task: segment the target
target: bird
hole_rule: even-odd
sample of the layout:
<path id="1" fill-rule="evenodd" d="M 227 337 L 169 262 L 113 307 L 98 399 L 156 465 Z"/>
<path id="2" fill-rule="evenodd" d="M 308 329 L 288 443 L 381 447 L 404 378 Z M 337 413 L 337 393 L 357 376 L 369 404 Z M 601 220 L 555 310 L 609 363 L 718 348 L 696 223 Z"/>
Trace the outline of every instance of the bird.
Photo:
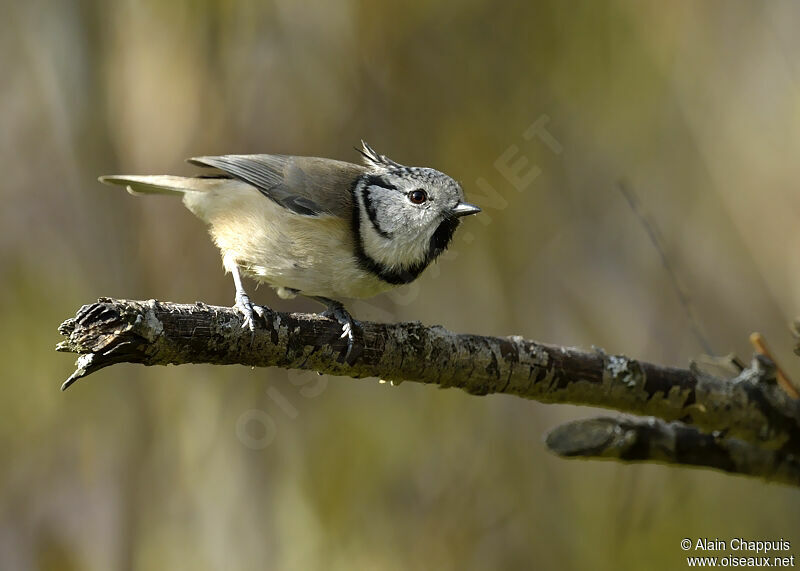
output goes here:
<path id="1" fill-rule="evenodd" d="M 301 294 L 325 305 L 322 315 L 336 320 L 342 329 L 341 338 L 347 338 L 346 359 L 352 351 L 356 322 L 340 300 L 347 298 L 367 298 L 416 280 L 448 247 L 462 218 L 482 211 L 479 207 L 466 201 L 462 187 L 455 179 L 433 168 L 402 165 L 376 152 L 362 139 L 359 151 L 363 165 L 326 158 L 270 154 L 203 156 L 187 159 L 190 164 L 215 170 L 192 177 L 165 175 L 106 175 L 98 178 L 101 183 L 125 187 L 133 195 L 158 194 L 180 196 L 188 210 L 208 225 L 212 239 L 221 252 L 224 270 L 232 275 L 235 288 L 234 306 L 243 316 L 242 326 L 255 332 L 255 315 L 263 312 L 252 303 L 242 283 L 242 275 L 272 286 L 280 298 L 289 299 Z"/>

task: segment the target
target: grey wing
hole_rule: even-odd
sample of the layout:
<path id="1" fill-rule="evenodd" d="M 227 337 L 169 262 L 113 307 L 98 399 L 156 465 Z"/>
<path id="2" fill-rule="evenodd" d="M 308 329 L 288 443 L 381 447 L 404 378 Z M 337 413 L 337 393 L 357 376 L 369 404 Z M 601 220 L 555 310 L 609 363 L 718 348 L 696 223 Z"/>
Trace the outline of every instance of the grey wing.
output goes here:
<path id="1" fill-rule="evenodd" d="M 352 215 L 352 195 L 351 188 L 355 181 L 366 169 L 358 165 L 330 159 L 261 154 L 257 155 L 231 155 L 198 157 L 189 159 L 189 163 L 216 168 L 255 187 L 264 195 L 294 213 L 307 216 L 332 215 L 349 219 Z"/>

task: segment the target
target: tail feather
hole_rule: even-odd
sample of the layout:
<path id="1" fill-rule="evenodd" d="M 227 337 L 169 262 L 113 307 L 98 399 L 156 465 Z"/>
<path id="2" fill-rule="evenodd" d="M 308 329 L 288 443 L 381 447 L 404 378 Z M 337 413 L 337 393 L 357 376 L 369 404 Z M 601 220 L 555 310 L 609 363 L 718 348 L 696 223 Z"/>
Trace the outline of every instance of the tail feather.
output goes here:
<path id="1" fill-rule="evenodd" d="M 99 177 L 99 181 L 104 184 L 124 186 L 131 195 L 158 194 L 180 196 L 187 192 L 201 192 L 209 189 L 209 179 L 164 175 L 109 175 Z"/>

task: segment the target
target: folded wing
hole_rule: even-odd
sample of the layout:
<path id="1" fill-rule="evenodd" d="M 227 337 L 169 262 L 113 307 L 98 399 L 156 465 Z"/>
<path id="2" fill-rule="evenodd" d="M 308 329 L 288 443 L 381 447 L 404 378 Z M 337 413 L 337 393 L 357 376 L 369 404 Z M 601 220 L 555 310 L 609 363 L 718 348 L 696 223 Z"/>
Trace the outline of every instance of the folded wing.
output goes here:
<path id="1" fill-rule="evenodd" d="M 189 159 L 189 163 L 218 169 L 237 179 L 256 187 L 262 194 L 288 210 L 300 215 L 309 216 L 331 215 L 349 219 L 352 215 L 352 188 L 355 180 L 367 170 L 359 165 L 330 159 L 281 155 L 260 154 L 256 155 L 231 155 L 198 157 Z"/>

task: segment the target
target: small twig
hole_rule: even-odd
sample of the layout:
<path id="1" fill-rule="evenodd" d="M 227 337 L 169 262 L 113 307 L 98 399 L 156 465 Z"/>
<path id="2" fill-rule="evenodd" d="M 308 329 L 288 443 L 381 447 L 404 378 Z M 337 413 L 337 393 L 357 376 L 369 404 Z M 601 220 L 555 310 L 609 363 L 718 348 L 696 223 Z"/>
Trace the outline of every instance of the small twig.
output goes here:
<path id="1" fill-rule="evenodd" d="M 715 354 L 710 343 L 702 331 L 692 305 L 688 292 L 684 289 L 660 239 L 657 226 L 643 210 L 634 191 L 624 182 L 619 182 L 618 187 L 634 214 L 638 219 L 648 236 L 653 246 L 659 254 L 662 264 L 669 277 L 674 290 L 689 322 L 691 330 L 706 354 L 711 355 Z"/>
<path id="2" fill-rule="evenodd" d="M 779 385 L 792 399 L 800 399 L 800 395 L 794 385 L 777 362 L 767 347 L 763 335 L 757 332 L 753 332 L 750 336 L 749 340 L 758 354 L 762 355 L 770 359 L 775 366 L 776 372 L 776 377 Z"/>

